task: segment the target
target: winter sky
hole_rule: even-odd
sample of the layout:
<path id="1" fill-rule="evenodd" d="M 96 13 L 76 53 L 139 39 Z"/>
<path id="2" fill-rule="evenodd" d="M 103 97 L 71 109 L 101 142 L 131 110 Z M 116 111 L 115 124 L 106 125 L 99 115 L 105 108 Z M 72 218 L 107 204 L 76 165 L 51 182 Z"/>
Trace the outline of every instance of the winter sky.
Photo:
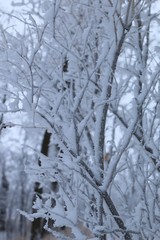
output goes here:
<path id="1" fill-rule="evenodd" d="M 6 1 L 1 1 L 0 3 L 0 7 L 2 10 L 6 10 L 7 11 L 11 9 L 11 4 L 12 0 L 4 0 Z"/>

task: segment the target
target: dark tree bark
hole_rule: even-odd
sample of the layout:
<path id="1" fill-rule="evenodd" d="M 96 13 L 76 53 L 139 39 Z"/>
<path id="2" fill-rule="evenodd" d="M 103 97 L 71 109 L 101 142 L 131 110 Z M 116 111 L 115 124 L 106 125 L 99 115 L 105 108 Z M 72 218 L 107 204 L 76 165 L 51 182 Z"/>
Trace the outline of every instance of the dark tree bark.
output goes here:
<path id="1" fill-rule="evenodd" d="M 2 176 L 0 188 L 0 231 L 6 231 L 6 217 L 7 201 L 7 197 L 9 188 L 9 184 L 5 174 L 5 169 L 3 168 L 2 172 Z"/>
<path id="2" fill-rule="evenodd" d="M 42 238 L 46 232 L 47 231 L 43 228 L 44 224 L 44 219 L 38 218 L 36 220 L 35 218 L 32 224 L 31 231 L 31 240 L 37 240 L 37 238 L 42 239 Z M 47 129 L 44 134 L 41 149 L 41 153 L 45 155 L 46 156 L 48 156 L 49 150 L 49 145 L 51 137 L 51 133 L 48 133 Z M 40 188 L 40 184 L 39 182 L 35 182 L 34 189 L 34 193 L 33 202 L 35 201 L 37 194 L 40 198 L 42 194 L 43 190 L 41 186 Z M 41 165 L 40 161 L 38 162 L 39 166 Z"/>

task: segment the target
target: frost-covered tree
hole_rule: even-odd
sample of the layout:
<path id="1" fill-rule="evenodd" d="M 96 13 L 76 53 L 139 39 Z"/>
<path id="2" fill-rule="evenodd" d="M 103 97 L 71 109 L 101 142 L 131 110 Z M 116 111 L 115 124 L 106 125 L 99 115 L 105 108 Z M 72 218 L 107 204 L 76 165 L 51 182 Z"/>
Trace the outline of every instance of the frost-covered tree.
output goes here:
<path id="1" fill-rule="evenodd" d="M 87 239 L 91 238 L 103 240 L 108 239 L 160 239 L 160 233 L 160 207 L 159 190 L 160 120 L 160 114 L 159 47 L 156 38 L 160 21 L 158 11 L 153 7 L 158 6 L 158 1 L 147 1 L 135 0 L 129 1 L 93 0 L 64 0 L 42 1 L 29 0 L 14 4 L 22 7 L 29 6 L 20 21 L 24 23 L 24 32 L 13 34 L 6 30 L 1 29 L 1 63 L 3 70 L 3 80 L 13 87 L 13 98 L 9 110 L 18 110 L 26 112 L 30 119 L 30 123 L 23 126 L 29 128 L 32 136 L 32 127 L 37 135 L 46 131 L 51 134 L 49 151 L 47 155 L 35 149 L 38 162 L 29 170 L 40 183 L 44 193 L 37 197 L 33 205 L 34 213 L 26 216 L 32 220 L 37 217 L 45 219 L 44 228 L 50 232 L 59 239 Z M 56 182 L 56 189 L 51 185 Z M 67 228 L 67 233 L 60 228 Z"/>

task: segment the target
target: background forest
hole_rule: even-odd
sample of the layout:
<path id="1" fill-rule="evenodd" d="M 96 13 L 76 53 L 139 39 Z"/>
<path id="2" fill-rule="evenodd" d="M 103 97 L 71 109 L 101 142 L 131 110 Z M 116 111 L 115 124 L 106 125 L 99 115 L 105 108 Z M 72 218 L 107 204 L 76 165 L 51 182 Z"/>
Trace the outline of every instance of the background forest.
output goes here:
<path id="1" fill-rule="evenodd" d="M 0 39 L 0 156 L 0 237 L 6 240 L 41 240 L 45 239 L 72 240 L 116 240 L 120 239 L 129 240 L 160 240 L 160 56 L 160 0 L 154 0 L 22 0 L 14 0 L 12 4 L 14 10 L 10 13 L 1 12 Z"/>

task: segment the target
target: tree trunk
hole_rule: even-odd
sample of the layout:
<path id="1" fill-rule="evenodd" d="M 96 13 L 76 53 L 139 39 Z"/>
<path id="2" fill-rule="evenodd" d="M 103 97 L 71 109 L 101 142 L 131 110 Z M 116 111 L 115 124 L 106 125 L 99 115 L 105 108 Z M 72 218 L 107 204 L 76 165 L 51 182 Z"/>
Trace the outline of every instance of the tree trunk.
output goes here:
<path id="1" fill-rule="evenodd" d="M 44 219 L 38 218 L 36 219 L 34 219 L 33 223 L 32 221 L 31 234 L 31 240 L 42 239 L 42 238 L 46 232 L 47 231 L 43 228 L 44 224 Z M 48 156 L 49 150 L 49 146 L 51 135 L 51 133 L 48 133 L 46 129 L 44 135 L 41 148 L 41 153 L 45 155 L 46 156 Z M 36 198 L 36 196 L 37 194 L 40 198 L 43 192 L 42 186 L 41 188 L 39 182 L 35 182 L 34 189 L 34 191 L 33 204 Z M 39 166 L 40 166 L 40 161 L 38 162 Z"/>

